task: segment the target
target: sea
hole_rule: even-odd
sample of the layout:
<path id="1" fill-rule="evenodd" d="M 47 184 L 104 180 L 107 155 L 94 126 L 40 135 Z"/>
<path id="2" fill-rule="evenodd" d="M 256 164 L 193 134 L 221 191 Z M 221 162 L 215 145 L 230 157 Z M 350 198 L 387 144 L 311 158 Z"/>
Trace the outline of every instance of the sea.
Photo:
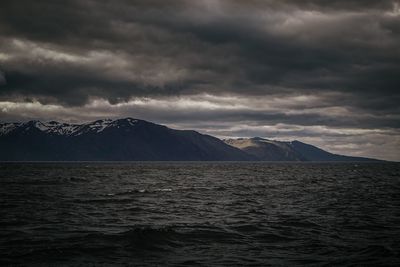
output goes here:
<path id="1" fill-rule="evenodd" d="M 279 163 L 257 162 L 68 162 L 59 163 L 44 162 L 40 163 L 0 163 L 0 266 L 400 266 L 400 163 Z"/>

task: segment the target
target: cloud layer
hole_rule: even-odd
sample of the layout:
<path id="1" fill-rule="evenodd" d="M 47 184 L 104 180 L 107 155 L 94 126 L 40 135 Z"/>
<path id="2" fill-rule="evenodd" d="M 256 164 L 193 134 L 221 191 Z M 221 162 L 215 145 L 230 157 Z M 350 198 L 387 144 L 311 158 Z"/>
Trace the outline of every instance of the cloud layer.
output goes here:
<path id="1" fill-rule="evenodd" d="M 400 4 L 396 1 L 308 1 L 214 0 L 192 1 L 185 0 L 87 1 L 4 1 L 0 2 L 0 120 L 23 120 L 32 118 L 80 121 L 103 117 L 132 116 L 168 124 L 172 126 L 192 128 L 221 136 L 248 136 L 255 135 L 280 138 L 296 138 L 322 145 L 336 152 L 399 160 L 400 94 Z"/>

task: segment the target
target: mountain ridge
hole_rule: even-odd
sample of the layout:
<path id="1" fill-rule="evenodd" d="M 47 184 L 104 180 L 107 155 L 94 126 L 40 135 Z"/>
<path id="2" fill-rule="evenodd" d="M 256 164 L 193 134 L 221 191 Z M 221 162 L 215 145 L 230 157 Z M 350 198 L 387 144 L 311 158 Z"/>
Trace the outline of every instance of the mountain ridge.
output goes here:
<path id="1" fill-rule="evenodd" d="M 143 120 L 131 118 L 105 119 L 79 124 L 64 123 L 55 121 L 43 122 L 36 120 L 18 123 L 0 123 L 0 161 L 39 161 L 43 160 L 56 161 L 80 161 L 84 160 L 93 161 L 155 161 L 159 160 L 164 161 L 377 161 L 372 159 L 339 155 L 328 152 L 314 146 L 297 141 L 286 142 L 271 140 L 259 137 L 221 140 L 215 137 L 190 130 L 178 130 Z"/>
<path id="2" fill-rule="evenodd" d="M 271 140 L 259 137 L 254 137 L 252 138 L 226 139 L 223 141 L 232 146 L 239 148 L 249 154 L 256 156 L 259 160 L 266 161 L 343 161 L 381 161 L 375 159 L 360 157 L 348 156 L 335 154 L 321 149 L 315 146 L 301 142 L 297 140 L 291 141 L 281 141 Z"/>

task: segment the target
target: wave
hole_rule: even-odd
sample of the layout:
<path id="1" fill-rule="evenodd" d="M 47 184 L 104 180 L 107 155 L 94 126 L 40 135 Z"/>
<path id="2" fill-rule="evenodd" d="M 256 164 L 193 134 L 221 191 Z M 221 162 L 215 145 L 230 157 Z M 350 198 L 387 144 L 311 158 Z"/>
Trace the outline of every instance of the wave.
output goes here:
<path id="1" fill-rule="evenodd" d="M 178 242 L 180 238 L 180 234 L 176 231 L 169 227 L 162 227 L 158 228 L 154 227 L 142 226 L 144 227 L 136 227 L 127 231 L 115 234 L 101 235 L 96 234 L 92 236 L 88 236 L 97 239 L 104 239 L 113 242 L 114 244 L 118 244 L 123 245 L 124 249 L 147 250 L 166 250 L 170 247 L 174 247 L 178 246 Z"/>
<path id="2" fill-rule="evenodd" d="M 141 193 L 139 194 L 148 193 L 171 192 L 180 191 L 209 191 L 207 190 L 216 191 L 222 191 L 227 189 L 223 187 L 212 187 L 192 186 L 194 187 L 189 187 L 169 188 L 146 188 L 134 189 L 121 192 L 113 193 L 109 193 L 105 195 L 109 196 L 128 195 L 136 194 Z"/>
<path id="3" fill-rule="evenodd" d="M 217 243 L 223 243 L 228 244 L 239 243 L 244 236 L 236 232 L 217 227 L 193 227 L 188 228 L 179 226 L 165 226 L 161 227 L 153 226 L 137 226 L 129 230 L 123 232 L 107 234 L 103 233 L 92 233 L 87 235 L 82 239 L 93 244 L 99 244 L 105 245 L 104 243 L 130 250 L 148 250 L 152 251 L 161 250 L 166 250 L 191 244 L 195 245 L 201 243 L 207 244 L 212 242 Z"/>

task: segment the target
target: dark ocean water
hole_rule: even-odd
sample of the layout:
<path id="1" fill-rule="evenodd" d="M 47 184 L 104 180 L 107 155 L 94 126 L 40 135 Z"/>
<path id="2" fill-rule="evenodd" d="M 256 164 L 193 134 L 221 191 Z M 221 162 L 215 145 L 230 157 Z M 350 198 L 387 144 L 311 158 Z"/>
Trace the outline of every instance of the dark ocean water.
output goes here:
<path id="1" fill-rule="evenodd" d="M 233 266 L 295 266 L 299 265 L 318 266 L 400 266 L 400 164 L 382 163 L 320 163 L 82 163 L 0 163 L 0 266 L 25 266 L 164 266 L 168 265 Z"/>

